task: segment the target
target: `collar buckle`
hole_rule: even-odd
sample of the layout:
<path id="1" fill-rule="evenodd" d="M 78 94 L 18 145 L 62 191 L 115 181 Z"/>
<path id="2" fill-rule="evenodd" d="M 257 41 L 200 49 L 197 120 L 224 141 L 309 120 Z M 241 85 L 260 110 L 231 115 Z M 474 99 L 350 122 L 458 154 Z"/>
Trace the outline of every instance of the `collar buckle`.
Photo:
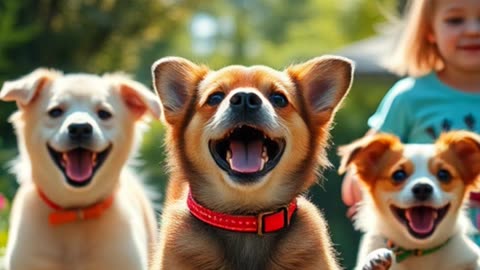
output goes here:
<path id="1" fill-rule="evenodd" d="M 269 211 L 261 213 L 257 215 L 257 235 L 262 236 L 263 234 L 279 230 L 289 226 L 289 220 L 288 207 L 284 206 L 274 211 Z M 266 228 L 265 224 L 268 223 L 266 219 L 278 217 L 280 215 L 282 215 L 283 219 L 283 225 L 277 228 L 271 228 L 273 229 Z"/>
<path id="2" fill-rule="evenodd" d="M 83 220 L 85 219 L 85 215 L 83 210 L 81 209 L 77 210 L 76 211 L 77 219 L 79 220 Z"/>

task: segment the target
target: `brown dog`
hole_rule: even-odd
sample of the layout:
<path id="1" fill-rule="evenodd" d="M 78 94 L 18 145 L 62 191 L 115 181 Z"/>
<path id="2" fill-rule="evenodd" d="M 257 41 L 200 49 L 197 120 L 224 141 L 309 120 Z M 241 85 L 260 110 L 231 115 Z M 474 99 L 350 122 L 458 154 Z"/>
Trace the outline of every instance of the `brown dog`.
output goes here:
<path id="1" fill-rule="evenodd" d="M 181 58 L 169 57 L 158 60 L 152 67 L 154 85 L 163 105 L 164 116 L 169 129 L 166 139 L 171 175 L 161 227 L 160 246 L 152 269 L 338 269 L 325 221 L 315 206 L 301 195 L 317 180 L 317 167 L 327 165 L 325 153 L 331 121 L 339 105 L 350 88 L 353 68 L 348 60 L 337 57 L 319 57 L 302 64 L 292 66 L 283 71 L 277 71 L 264 66 L 230 66 L 214 71 Z"/>

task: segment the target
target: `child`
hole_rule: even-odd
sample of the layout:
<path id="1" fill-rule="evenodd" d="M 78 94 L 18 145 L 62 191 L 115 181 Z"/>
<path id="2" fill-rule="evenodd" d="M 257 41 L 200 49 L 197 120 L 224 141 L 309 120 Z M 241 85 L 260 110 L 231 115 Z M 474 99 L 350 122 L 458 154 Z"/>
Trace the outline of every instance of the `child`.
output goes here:
<path id="1" fill-rule="evenodd" d="M 434 141 L 441 132 L 453 129 L 465 129 L 480 133 L 480 0 L 412 0 L 410 4 L 404 33 L 390 65 L 393 71 L 400 75 L 409 76 L 397 82 L 388 92 L 381 102 L 375 114 L 369 118 L 368 123 L 371 129 L 366 136 L 378 131 L 392 133 L 400 137 L 404 143 L 429 143 Z M 351 171 L 345 176 L 342 186 L 342 200 L 350 208 L 347 214 L 350 218 L 355 213 L 355 205 L 362 197 L 355 177 Z M 478 228 L 480 224 L 480 193 L 472 193 L 470 197 L 470 212 L 473 224 Z M 473 237 L 475 242 L 480 245 L 480 234 Z"/>

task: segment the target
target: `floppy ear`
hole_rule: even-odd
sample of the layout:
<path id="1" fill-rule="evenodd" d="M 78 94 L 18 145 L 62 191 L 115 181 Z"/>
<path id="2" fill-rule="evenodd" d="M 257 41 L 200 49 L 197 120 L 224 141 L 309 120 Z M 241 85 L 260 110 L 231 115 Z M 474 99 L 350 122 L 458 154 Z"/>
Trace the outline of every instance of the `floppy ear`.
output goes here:
<path id="1" fill-rule="evenodd" d="M 8 81 L 4 83 L 2 88 L 0 91 L 0 100 L 7 101 L 16 101 L 19 107 L 27 105 L 32 102 L 41 90 L 53 79 L 60 74 L 59 72 L 43 68 L 40 68 L 35 70 L 31 73 L 13 81 Z"/>
<path id="2" fill-rule="evenodd" d="M 121 84 L 120 87 L 120 91 L 121 95 L 127 106 L 133 113 L 139 117 L 143 116 L 147 112 L 156 119 L 159 119 L 161 115 L 161 106 L 159 101 L 156 95 L 150 91 L 144 86 L 139 83 L 131 83 Z"/>
<path id="3" fill-rule="evenodd" d="M 307 105 L 317 120 L 318 121 L 327 121 L 333 115 L 350 88 L 352 81 L 354 67 L 352 62 L 345 58 L 334 56 L 324 56 L 315 58 L 304 63 L 292 66 L 286 69 L 293 81 L 300 87 Z"/>
<path id="4" fill-rule="evenodd" d="M 480 188 L 480 137 L 478 134 L 468 131 L 451 131 L 442 134 L 436 142 L 438 149 L 446 149 L 452 151 L 457 159 L 460 161 L 460 168 L 468 184 L 471 184 L 475 187 Z"/>
<path id="5" fill-rule="evenodd" d="M 346 171 L 349 166 L 354 165 L 359 169 L 365 169 L 372 172 L 374 171 L 378 162 L 386 152 L 388 150 L 392 150 L 394 151 L 401 148 L 401 143 L 398 137 L 390 134 L 380 133 L 373 135 L 368 135 L 347 145 L 339 147 L 338 152 L 339 156 L 341 156 L 341 163 L 338 171 L 341 175 Z"/>
<path id="6" fill-rule="evenodd" d="M 167 57 L 157 60 L 152 66 L 152 74 L 154 87 L 161 101 L 165 118 L 170 124 L 174 124 L 186 111 L 188 105 L 194 97 L 196 92 L 196 88 L 198 84 L 208 71 L 208 68 L 201 66 L 195 64 L 186 59 L 178 57 Z"/>
<path id="7" fill-rule="evenodd" d="M 119 90 L 120 95 L 126 105 L 137 118 L 140 118 L 144 116 L 148 113 L 155 119 L 159 119 L 161 115 L 161 106 L 159 101 L 156 95 L 152 91 L 142 84 L 130 79 L 126 76 L 121 74 L 107 74 L 103 76 L 112 82 Z"/>

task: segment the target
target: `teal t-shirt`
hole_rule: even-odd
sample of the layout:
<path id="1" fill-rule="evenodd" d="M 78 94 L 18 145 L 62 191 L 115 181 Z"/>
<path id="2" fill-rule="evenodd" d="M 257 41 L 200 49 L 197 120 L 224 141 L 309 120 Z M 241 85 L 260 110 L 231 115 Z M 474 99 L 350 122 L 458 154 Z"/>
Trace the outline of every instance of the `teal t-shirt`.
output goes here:
<path id="1" fill-rule="evenodd" d="M 387 93 L 381 102 L 377 110 L 368 120 L 368 124 L 373 130 L 392 133 L 400 137 L 404 143 L 433 143 L 441 132 L 461 129 L 473 131 L 480 134 L 480 85 L 478 93 L 470 93 L 451 88 L 440 81 L 434 72 L 425 76 L 417 78 L 409 77 L 398 81 Z M 469 208 L 469 215 L 473 224 L 480 230 L 480 206 L 478 202 Z M 480 233 L 471 237 L 480 246 Z"/>
<path id="2" fill-rule="evenodd" d="M 408 143 L 432 143 L 443 131 L 463 129 L 473 131 L 480 134 L 480 85 L 478 93 L 470 93 L 451 88 L 440 81 L 435 73 L 431 73 L 425 76 L 417 78 L 408 77 L 399 81 L 390 89 L 381 102 L 379 107 L 375 113 L 368 119 L 368 125 L 374 130 L 392 133 L 400 137 L 403 142 Z"/>

